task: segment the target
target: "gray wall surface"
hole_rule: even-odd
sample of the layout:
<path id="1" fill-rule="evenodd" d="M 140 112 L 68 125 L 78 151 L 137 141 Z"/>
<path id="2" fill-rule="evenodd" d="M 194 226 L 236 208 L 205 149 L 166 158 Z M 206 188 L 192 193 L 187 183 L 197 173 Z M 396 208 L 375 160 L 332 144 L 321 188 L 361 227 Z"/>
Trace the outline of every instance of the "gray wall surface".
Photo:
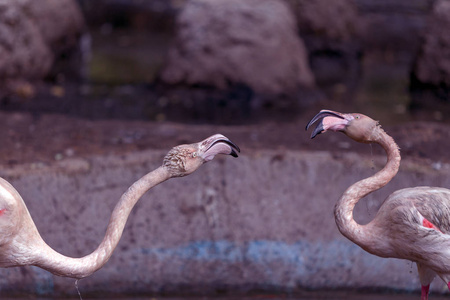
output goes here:
<path id="1" fill-rule="evenodd" d="M 334 204 L 346 188 L 357 180 L 372 174 L 383 166 L 385 158 L 371 155 L 361 156 L 354 153 L 332 154 L 326 152 L 276 151 L 248 151 L 244 149 L 240 158 L 218 157 L 187 177 L 171 179 L 149 191 L 132 211 L 122 238 L 112 257 L 102 269 L 78 283 L 82 293 L 134 293 L 189 292 L 213 293 L 228 289 L 245 292 L 254 289 L 289 291 L 300 289 L 371 288 L 410 290 L 420 289 L 415 265 L 408 261 L 378 258 L 365 252 L 342 236 L 336 228 L 333 213 Z M 43 238 L 51 247 L 68 256 L 79 257 L 92 252 L 101 241 L 114 205 L 126 188 L 141 176 L 159 166 L 166 151 L 142 151 L 120 156 L 75 158 L 58 161 L 52 165 L 34 164 L 1 169 L 0 176 L 10 181 L 22 195 Z M 400 172 L 386 187 L 362 200 L 355 209 L 355 219 L 361 223 L 367 223 L 375 214 L 383 199 L 393 191 L 401 188 L 422 185 L 450 187 L 450 166 L 445 164 L 403 160 Z M 76 294 L 73 279 L 59 277 L 36 267 L 0 269 L 0 296 L 19 292 L 46 295 Z M 437 278 L 431 288 L 436 291 L 442 291 L 445 284 Z"/>

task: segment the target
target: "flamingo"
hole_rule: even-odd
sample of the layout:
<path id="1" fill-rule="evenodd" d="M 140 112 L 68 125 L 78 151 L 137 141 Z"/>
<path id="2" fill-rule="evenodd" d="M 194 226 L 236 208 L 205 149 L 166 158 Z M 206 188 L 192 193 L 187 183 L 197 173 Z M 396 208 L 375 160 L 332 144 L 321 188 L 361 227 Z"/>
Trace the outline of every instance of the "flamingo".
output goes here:
<path id="1" fill-rule="evenodd" d="M 104 238 L 96 250 L 90 254 L 80 258 L 67 257 L 57 252 L 47 245 L 41 237 L 22 198 L 14 187 L 4 179 L 0 178 L 0 267 L 11 267 L 33 265 L 44 269 L 56 275 L 78 279 L 85 278 L 101 268 L 110 258 L 120 239 L 129 214 L 136 203 L 149 189 L 173 177 L 185 176 L 193 172 L 206 162 L 210 161 L 218 154 L 229 154 L 237 158 L 237 152 L 240 152 L 239 148 L 227 138 L 220 134 L 216 134 L 198 143 L 177 146 L 171 149 L 165 157 L 161 166 L 145 175 L 130 186 L 117 203 L 110 218 Z"/>
<path id="2" fill-rule="evenodd" d="M 405 259 L 416 263 L 421 284 L 421 300 L 428 299 L 430 284 L 437 275 L 450 287 L 450 189 L 425 186 L 401 189 L 388 196 L 382 204 L 372 221 L 365 225 L 358 224 L 353 217 L 353 210 L 357 202 L 370 193 L 383 187 L 397 174 L 401 160 L 399 148 L 393 139 L 381 127 L 378 122 L 360 113 L 341 113 L 329 110 L 322 110 L 307 124 L 306 130 L 317 121 L 319 121 L 312 133 L 311 138 L 329 130 L 337 132 L 342 132 L 355 141 L 363 143 L 378 143 L 387 153 L 387 162 L 383 169 L 372 176 L 355 183 L 348 188 L 337 202 L 334 210 L 335 220 L 339 231 L 348 239 L 370 253 L 380 257 Z"/>

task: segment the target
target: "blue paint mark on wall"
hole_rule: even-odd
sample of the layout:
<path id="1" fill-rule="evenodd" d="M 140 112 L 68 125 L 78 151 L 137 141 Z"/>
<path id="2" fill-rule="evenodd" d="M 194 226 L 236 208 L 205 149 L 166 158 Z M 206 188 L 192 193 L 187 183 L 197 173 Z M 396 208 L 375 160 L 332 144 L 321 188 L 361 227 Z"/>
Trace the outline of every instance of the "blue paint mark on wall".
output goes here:
<path id="1" fill-rule="evenodd" d="M 50 294 L 54 292 L 54 286 L 53 275 L 47 271 L 35 266 L 30 266 L 30 269 L 33 271 L 35 280 L 35 290 L 36 294 L 41 295 L 45 295 Z"/>
<path id="2" fill-rule="evenodd" d="M 240 261 L 244 259 L 259 263 L 278 261 L 291 264 L 305 264 L 305 257 L 309 257 L 312 252 L 316 253 L 316 256 L 323 256 L 324 260 L 330 253 L 334 257 L 345 253 L 346 256 L 355 251 L 359 251 L 359 247 L 349 243 L 335 242 L 326 242 L 314 244 L 302 241 L 291 244 L 279 241 L 265 240 L 258 240 L 240 243 L 224 240 L 217 241 L 197 241 L 174 248 L 144 248 L 139 251 L 145 255 L 153 255 L 162 260 L 172 257 L 203 261 L 226 261 L 232 263 Z M 332 264 L 332 261 L 327 262 Z"/>
<path id="3" fill-rule="evenodd" d="M 279 283 L 286 278 L 292 278 L 293 282 L 289 283 L 283 282 L 283 284 L 294 285 L 309 277 L 322 273 L 326 274 L 330 269 L 349 270 L 353 268 L 355 257 L 365 256 L 363 260 L 357 263 L 363 264 L 373 272 L 385 272 L 384 260 L 367 254 L 357 246 L 347 241 L 342 240 L 316 242 L 300 241 L 293 243 L 287 243 L 282 241 L 266 240 L 256 240 L 244 242 L 237 242 L 225 240 L 217 241 L 197 241 L 171 248 L 146 248 L 140 250 L 142 254 L 152 256 L 159 261 L 166 262 L 176 259 L 186 262 L 209 263 L 217 263 L 217 265 L 237 264 L 244 263 L 248 266 L 250 264 L 276 283 Z M 290 274 L 283 277 L 282 272 Z M 324 282 L 330 279 L 324 278 Z"/>

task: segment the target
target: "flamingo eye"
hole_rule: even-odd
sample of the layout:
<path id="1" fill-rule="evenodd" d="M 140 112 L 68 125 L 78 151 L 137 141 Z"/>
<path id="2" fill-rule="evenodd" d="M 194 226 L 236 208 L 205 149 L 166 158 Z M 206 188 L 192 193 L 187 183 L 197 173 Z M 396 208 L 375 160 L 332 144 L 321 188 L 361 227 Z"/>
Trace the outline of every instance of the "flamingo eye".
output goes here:
<path id="1" fill-rule="evenodd" d="M 192 155 L 193 159 L 194 158 L 197 156 L 197 152 L 193 152 Z"/>
<path id="2" fill-rule="evenodd" d="M 356 114 L 355 119 L 360 119 L 360 117 L 361 116 L 357 115 Z"/>

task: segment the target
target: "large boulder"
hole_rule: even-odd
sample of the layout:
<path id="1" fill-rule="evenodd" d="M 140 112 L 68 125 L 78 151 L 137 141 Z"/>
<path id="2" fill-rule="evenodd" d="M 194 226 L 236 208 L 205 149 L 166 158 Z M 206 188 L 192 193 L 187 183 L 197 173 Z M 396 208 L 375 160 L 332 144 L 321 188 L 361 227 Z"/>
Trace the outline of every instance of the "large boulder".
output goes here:
<path id="1" fill-rule="evenodd" d="M 431 11 L 433 0 L 411 0 L 407 1 L 401 0 L 354 0 L 360 14 L 364 21 L 364 27 L 360 36 L 364 47 L 365 51 L 380 51 L 384 52 L 389 51 L 398 55 L 402 55 L 404 59 L 412 60 L 412 55 L 421 44 L 420 36 L 426 26 L 427 18 Z"/>
<path id="2" fill-rule="evenodd" d="M 52 63 L 52 56 L 51 51 L 43 38 L 39 28 L 36 25 L 34 21 L 27 16 L 23 8 L 25 1 L 13 1 L 2 0 L 0 3 L 0 78 L 4 79 L 8 78 L 25 76 L 29 78 L 42 77 L 49 71 Z"/>
<path id="3" fill-rule="evenodd" d="M 273 94 L 288 93 L 302 87 L 310 87 L 314 85 L 314 79 L 308 64 L 307 54 L 302 41 L 297 34 L 296 23 L 293 13 L 285 2 L 280 0 L 232 0 L 222 1 L 200 0 L 193 0 L 188 2 L 177 18 L 177 31 L 174 43 L 169 53 L 167 63 L 161 73 L 162 81 L 171 84 L 204 85 L 225 89 L 231 84 L 245 84 L 258 93 Z"/>
<path id="4" fill-rule="evenodd" d="M 353 85 L 357 82 L 360 75 L 360 48 L 358 39 L 362 25 L 356 6 L 352 0 L 336 0 L 332 1 L 324 0 L 286 0 L 291 6 L 296 17 L 299 31 L 301 36 L 304 41 L 309 54 L 310 64 L 317 83 L 322 86 L 332 86 L 336 84 L 349 86 Z"/>
<path id="5" fill-rule="evenodd" d="M 48 75 L 54 63 L 61 54 L 78 45 L 80 36 L 84 29 L 84 21 L 80 10 L 74 0 L 44 0 L 40 1 L 26 0 L 0 0 L 0 80 L 5 81 L 19 79 L 39 79 Z"/>
<path id="6" fill-rule="evenodd" d="M 56 0 L 34 1 L 27 0 L 23 8 L 38 27 L 43 39 L 49 46 L 54 47 L 63 43 L 67 43 L 72 46 L 76 45 L 76 39 L 83 30 L 84 26 L 83 16 L 76 2 L 72 0 Z"/>
<path id="7" fill-rule="evenodd" d="M 425 34 L 423 43 L 415 65 L 414 74 L 416 78 L 419 82 L 436 86 L 443 85 L 450 88 L 450 10 L 450 2 L 441 0 L 436 2 L 436 3 L 429 21 L 429 25 Z"/>
<path id="8" fill-rule="evenodd" d="M 332 1 L 324 0 L 317 0 L 313 1 L 307 0 L 288 0 L 292 7 L 296 16 L 299 29 L 302 35 L 313 35 L 337 41 L 343 41 L 353 39 L 358 32 L 360 23 L 358 19 L 358 14 L 356 6 L 352 0 L 336 0 Z"/>

